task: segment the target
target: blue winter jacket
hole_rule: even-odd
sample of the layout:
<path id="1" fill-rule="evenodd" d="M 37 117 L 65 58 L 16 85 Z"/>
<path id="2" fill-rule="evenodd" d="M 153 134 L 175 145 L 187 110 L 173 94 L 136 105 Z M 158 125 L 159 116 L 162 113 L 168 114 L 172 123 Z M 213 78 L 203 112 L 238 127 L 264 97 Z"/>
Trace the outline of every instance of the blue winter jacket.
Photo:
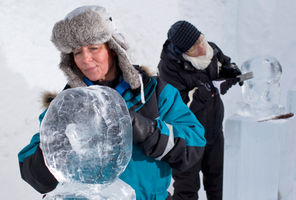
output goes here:
<path id="1" fill-rule="evenodd" d="M 175 168 L 180 170 L 189 168 L 199 161 L 203 153 L 206 142 L 204 136 L 204 128 L 189 109 L 183 102 L 179 93 L 174 87 L 161 81 L 157 78 L 150 77 L 145 74 L 143 74 L 145 104 L 141 102 L 141 98 L 140 91 L 132 91 L 126 83 L 122 80 L 115 88 L 122 96 L 125 100 L 128 108 L 157 121 L 159 131 L 159 135 L 153 135 L 140 144 L 133 144 L 133 151 L 131 160 L 125 170 L 119 177 L 131 186 L 135 190 L 136 194 L 137 200 L 163 200 L 167 198 L 168 194 L 167 190 L 170 184 L 171 178 L 171 168 Z M 33 137 L 29 145 L 22 149 L 18 155 L 22 178 L 35 188 L 38 192 L 46 193 L 54 189 L 58 182 L 45 166 L 41 150 L 39 146 L 40 140 L 38 132 Z M 46 111 L 39 116 L 41 123 Z M 86 85 L 92 85 L 90 81 L 85 80 Z"/>

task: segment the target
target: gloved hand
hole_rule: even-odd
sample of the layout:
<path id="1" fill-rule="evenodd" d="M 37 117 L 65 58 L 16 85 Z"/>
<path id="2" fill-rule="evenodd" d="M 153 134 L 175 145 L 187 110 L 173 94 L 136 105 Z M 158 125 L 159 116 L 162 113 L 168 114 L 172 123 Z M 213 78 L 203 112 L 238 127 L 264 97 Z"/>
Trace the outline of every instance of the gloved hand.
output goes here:
<path id="1" fill-rule="evenodd" d="M 136 143 L 141 143 L 145 141 L 149 136 L 155 133 L 159 132 L 159 130 L 157 127 L 157 122 L 154 120 L 148 118 L 136 112 L 130 110 L 130 116 L 132 121 L 133 131 L 133 142 Z"/>
<path id="2" fill-rule="evenodd" d="M 229 91 L 227 90 L 233 86 L 231 85 L 235 85 L 240 79 L 238 78 L 230 78 L 232 79 L 228 79 L 224 81 L 220 84 L 220 93 L 223 95 L 227 93 L 225 92 Z"/>
<path id="3" fill-rule="evenodd" d="M 230 65 L 223 66 L 220 72 L 219 73 L 219 77 L 222 78 L 233 78 L 237 77 L 237 76 L 242 74 L 240 70 L 236 64 L 235 63 L 231 63 Z M 238 83 L 240 84 L 238 85 L 242 86 L 243 85 L 243 81 Z M 233 79 L 232 81 L 234 81 Z M 229 82 L 228 84 L 230 84 Z"/>

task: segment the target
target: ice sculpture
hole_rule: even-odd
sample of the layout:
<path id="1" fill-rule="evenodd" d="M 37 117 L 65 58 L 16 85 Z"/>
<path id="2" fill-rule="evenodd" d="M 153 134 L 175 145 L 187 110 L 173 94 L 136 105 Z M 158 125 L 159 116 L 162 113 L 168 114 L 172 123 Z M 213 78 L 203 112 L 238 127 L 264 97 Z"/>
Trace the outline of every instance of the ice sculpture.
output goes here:
<path id="1" fill-rule="evenodd" d="M 280 64 L 277 59 L 271 56 L 264 56 L 260 57 L 256 57 L 248 60 L 243 63 L 241 69 L 243 73 L 252 71 L 254 75 L 254 78 L 244 82 L 242 89 L 243 100 L 245 104 L 243 108 L 242 115 L 247 116 L 266 117 L 268 116 L 281 114 L 283 111 L 283 106 L 280 105 L 280 81 L 282 73 L 282 68 Z"/>
<path id="2" fill-rule="evenodd" d="M 48 199 L 88 199 L 133 199 L 134 193 L 130 186 L 117 178 L 125 169 L 131 157 L 132 151 L 132 127 L 129 113 L 124 100 L 116 91 L 108 87 L 100 86 L 91 86 L 78 88 L 68 89 L 60 93 L 51 103 L 42 122 L 40 129 L 40 146 L 42 150 L 47 167 L 59 182 L 58 186 L 53 192 L 48 194 Z M 111 187 L 116 190 L 109 193 Z"/>
<path id="3" fill-rule="evenodd" d="M 296 120 L 292 113 L 283 113 L 283 106 L 279 105 L 280 95 L 280 80 L 282 69 L 278 61 L 272 56 L 253 58 L 243 63 L 242 69 L 243 73 L 251 70 L 254 74 L 254 78 L 244 82 L 243 91 L 244 102 L 245 102 L 244 112 L 230 116 L 225 119 L 224 133 L 225 139 L 224 158 L 223 191 L 223 199 L 248 200 L 252 199 L 269 200 L 295 200 L 296 189 L 296 150 L 295 145 L 296 141 L 295 128 Z M 292 92 L 287 102 L 292 111 L 296 106 Z M 265 120 L 257 120 L 261 118 Z"/>

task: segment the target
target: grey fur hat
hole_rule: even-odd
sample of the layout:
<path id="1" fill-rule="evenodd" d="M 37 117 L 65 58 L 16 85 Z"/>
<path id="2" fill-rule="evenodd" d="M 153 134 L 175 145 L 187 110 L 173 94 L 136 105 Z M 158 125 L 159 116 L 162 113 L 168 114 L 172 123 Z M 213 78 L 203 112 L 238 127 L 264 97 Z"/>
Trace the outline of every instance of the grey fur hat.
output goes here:
<path id="1" fill-rule="evenodd" d="M 129 83 L 132 89 L 140 87 L 140 79 L 138 71 L 133 66 L 130 61 L 127 53 L 128 45 L 123 36 L 117 32 L 111 17 L 107 12 L 105 8 L 98 6 L 84 6 L 75 9 L 71 12 L 62 20 L 56 23 L 53 28 L 51 40 L 61 53 L 60 69 L 64 72 L 68 79 L 68 84 L 72 87 L 76 87 L 85 86 L 85 83 L 82 81 L 83 75 L 76 65 L 72 54 L 73 50 L 89 44 L 98 44 L 107 43 L 109 48 L 117 54 L 119 67 L 122 71 L 124 80 Z"/>

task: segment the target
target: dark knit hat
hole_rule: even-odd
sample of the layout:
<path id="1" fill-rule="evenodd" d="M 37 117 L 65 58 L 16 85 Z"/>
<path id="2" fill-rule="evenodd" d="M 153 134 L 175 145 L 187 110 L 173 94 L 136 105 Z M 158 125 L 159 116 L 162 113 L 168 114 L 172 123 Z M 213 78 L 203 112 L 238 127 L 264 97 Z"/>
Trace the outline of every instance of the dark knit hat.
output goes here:
<path id="1" fill-rule="evenodd" d="M 169 30 L 167 36 L 168 34 L 168 40 L 172 42 L 174 46 L 175 46 L 183 53 L 190 49 L 192 47 L 199 37 L 201 33 L 195 26 L 190 23 L 186 21 L 179 21 L 175 23 L 174 23 Z"/>

